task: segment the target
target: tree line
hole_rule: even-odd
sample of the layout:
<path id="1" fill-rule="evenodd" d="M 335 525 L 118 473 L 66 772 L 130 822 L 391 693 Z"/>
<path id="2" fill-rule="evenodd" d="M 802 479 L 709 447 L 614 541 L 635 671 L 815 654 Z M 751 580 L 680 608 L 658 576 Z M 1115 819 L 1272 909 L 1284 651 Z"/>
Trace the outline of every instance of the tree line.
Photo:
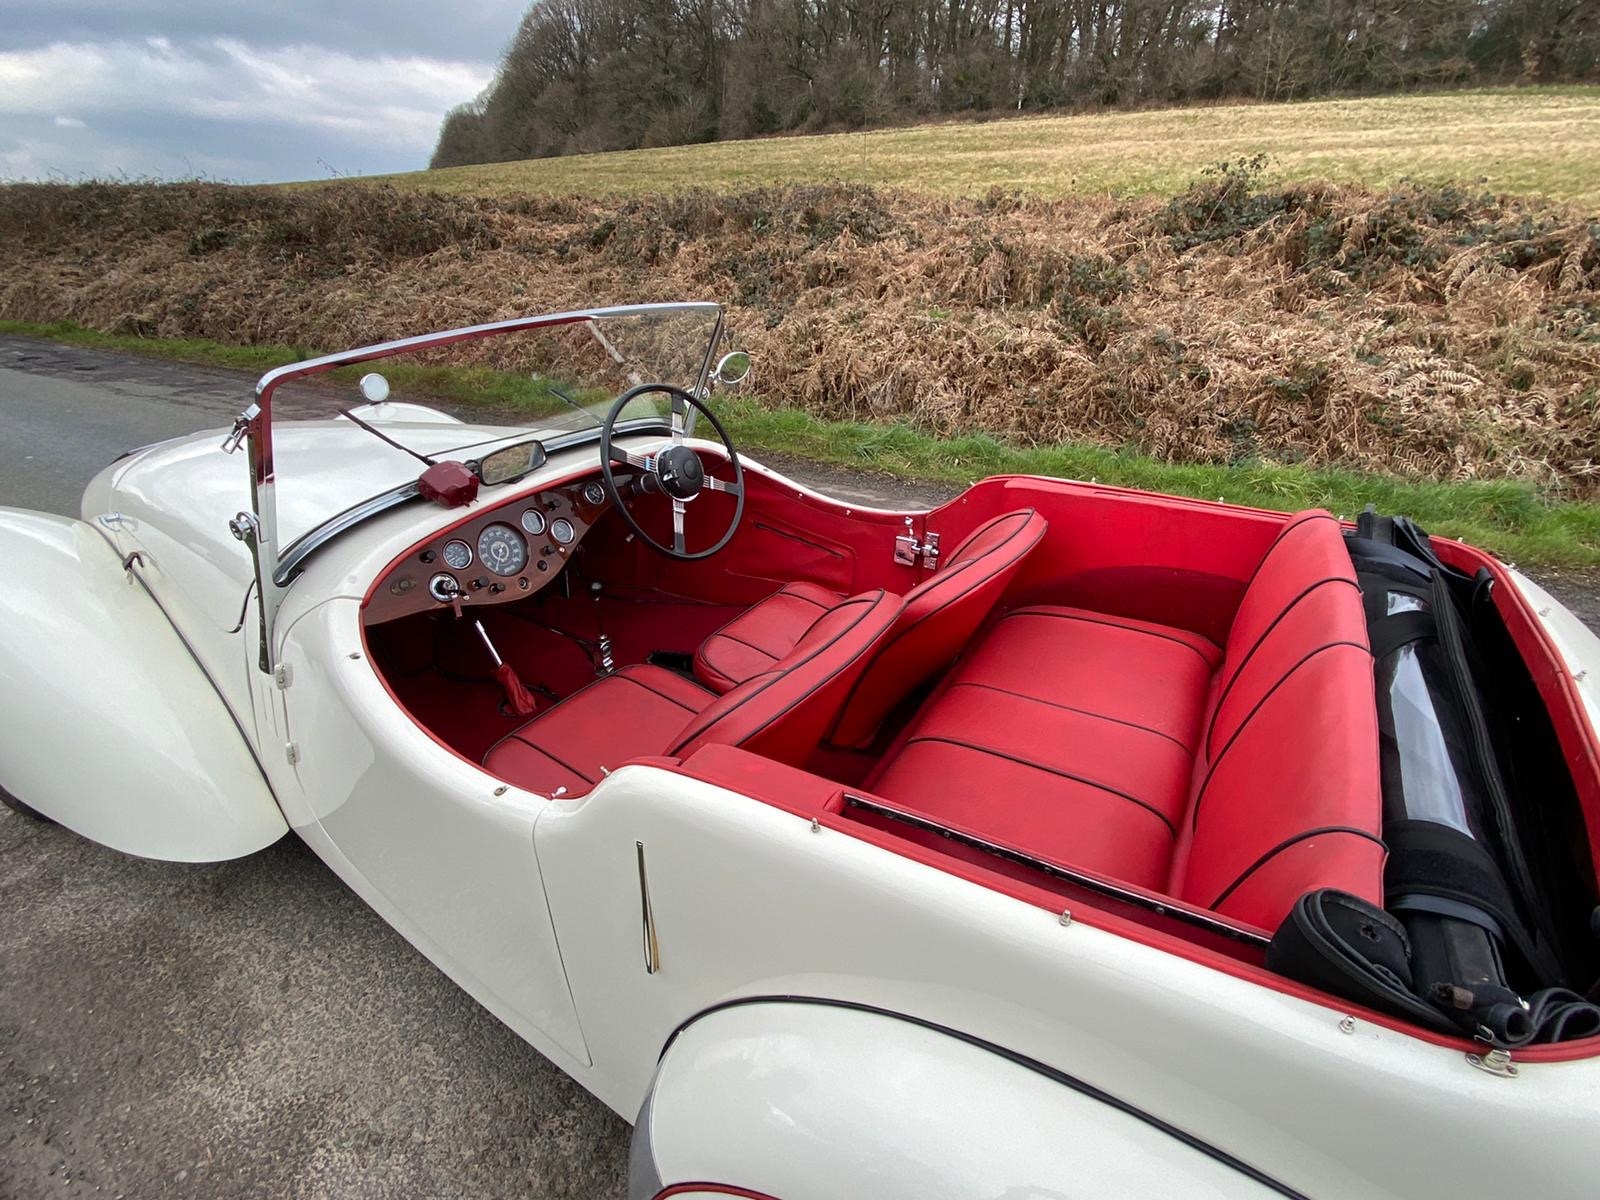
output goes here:
<path id="1" fill-rule="evenodd" d="M 447 114 L 431 167 L 747 137 L 796 130 L 856 128 L 925 116 L 1241 98 L 1271 100 L 1483 83 L 1584 81 L 1600 77 L 1600 3 L 1595 0 L 535 0 L 506 50 L 495 79 L 481 96 Z"/>

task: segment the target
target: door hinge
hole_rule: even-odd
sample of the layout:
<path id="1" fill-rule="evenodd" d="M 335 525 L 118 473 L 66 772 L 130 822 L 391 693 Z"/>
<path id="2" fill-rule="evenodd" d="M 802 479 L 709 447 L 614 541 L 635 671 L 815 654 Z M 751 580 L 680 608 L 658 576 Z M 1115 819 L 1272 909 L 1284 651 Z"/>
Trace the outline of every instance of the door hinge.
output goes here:
<path id="1" fill-rule="evenodd" d="M 281 663 L 273 670 L 273 676 L 276 686 L 280 690 L 286 690 L 292 684 L 292 670 L 289 664 Z"/>
<path id="2" fill-rule="evenodd" d="M 291 741 L 285 744 L 285 755 L 287 763 L 292 766 L 297 765 L 300 760 L 300 752 L 297 743 Z"/>
<path id="3" fill-rule="evenodd" d="M 894 563 L 901 565 L 914 565 L 920 555 L 924 569 L 933 570 L 937 568 L 939 555 L 940 535 L 935 532 L 930 532 L 925 535 L 925 541 L 919 543 L 914 534 L 904 534 L 895 538 Z"/>

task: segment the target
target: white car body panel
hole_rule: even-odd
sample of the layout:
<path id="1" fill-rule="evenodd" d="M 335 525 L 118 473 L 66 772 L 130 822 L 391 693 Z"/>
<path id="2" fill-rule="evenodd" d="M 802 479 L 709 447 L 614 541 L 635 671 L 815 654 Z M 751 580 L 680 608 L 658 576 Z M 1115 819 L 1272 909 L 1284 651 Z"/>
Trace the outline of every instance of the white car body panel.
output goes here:
<path id="1" fill-rule="evenodd" d="M 239 728 L 198 662 L 138 577 L 145 567 L 134 562 L 127 571 L 109 541 L 84 522 L 5 508 L 0 511 L 0 554 L 5 558 L 8 584 L 0 593 L 0 729 L 0 785 L 33 808 L 86 837 L 131 854 L 182 861 L 218 861 L 253 852 L 279 839 L 288 828 Z"/>
<path id="2" fill-rule="evenodd" d="M 653 1174 L 666 1184 L 728 1181 L 785 1200 L 827 1200 L 855 1196 L 884 1200 L 958 1200 L 986 1196 L 1079 1198 L 1174 1196 L 1195 1200 L 1252 1199 L 1281 1195 L 1225 1161 L 1049 1076 L 946 1033 L 876 1013 L 826 1006 L 780 1002 L 738 1006 L 714 1012 L 684 1029 L 663 1057 L 634 1148 L 648 1146 Z M 904 1148 L 886 1156 L 884 1145 Z"/>
<path id="3" fill-rule="evenodd" d="M 535 840 L 570 983 L 596 1065 L 583 1084 L 629 1119 L 636 1113 L 660 1049 L 680 1025 L 707 1008 L 738 997 L 808 996 L 851 1001 L 962 1031 L 1067 1073 L 1217 1147 L 1306 1195 L 1408 1198 L 1426 1194 L 1567 1196 L 1592 1175 L 1594 1117 L 1600 1110 L 1600 1062 L 1522 1065 L 1516 1079 L 1497 1078 L 1470 1065 L 1463 1052 L 1360 1019 L 1344 1033 L 1339 1009 L 1295 997 L 1075 920 L 1064 927 L 1058 916 L 833 830 L 814 832 L 802 818 L 679 774 L 641 765 L 619 769 L 582 801 L 554 804 L 536 823 Z M 653 976 L 645 973 L 635 853 L 644 844 L 661 966 Z M 981 1114 L 973 1115 L 973 1136 L 987 1136 Z"/>

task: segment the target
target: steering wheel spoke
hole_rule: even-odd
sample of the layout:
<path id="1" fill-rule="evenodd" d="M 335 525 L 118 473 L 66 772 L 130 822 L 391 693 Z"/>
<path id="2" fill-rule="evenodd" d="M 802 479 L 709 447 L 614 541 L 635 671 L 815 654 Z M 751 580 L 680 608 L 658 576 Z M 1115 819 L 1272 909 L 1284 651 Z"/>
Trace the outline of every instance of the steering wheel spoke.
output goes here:
<path id="1" fill-rule="evenodd" d="M 671 397 L 671 439 L 674 445 L 682 444 L 686 435 L 687 419 L 686 406 L 681 398 L 674 393 Z"/>
<path id="2" fill-rule="evenodd" d="M 681 555 L 687 553 L 685 538 L 685 521 L 686 505 L 684 501 L 674 498 L 672 502 L 673 548 L 675 552 Z"/>
<path id="3" fill-rule="evenodd" d="M 742 483 L 727 481 L 708 474 L 705 478 L 702 486 L 707 490 L 735 496 L 743 496 Z"/>
<path id="4" fill-rule="evenodd" d="M 621 462 L 647 472 L 654 470 L 654 454 L 641 454 L 613 448 L 610 453 L 611 461 L 616 462 Z"/>

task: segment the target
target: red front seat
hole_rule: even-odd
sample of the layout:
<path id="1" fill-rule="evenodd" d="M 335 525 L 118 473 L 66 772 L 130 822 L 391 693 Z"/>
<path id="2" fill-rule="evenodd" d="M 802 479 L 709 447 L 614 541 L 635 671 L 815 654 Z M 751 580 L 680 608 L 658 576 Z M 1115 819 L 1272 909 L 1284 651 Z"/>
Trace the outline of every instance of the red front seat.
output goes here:
<path id="1" fill-rule="evenodd" d="M 731 744 L 792 765 L 801 765 L 814 748 L 874 649 L 888 634 L 903 604 L 901 598 L 881 590 L 846 599 L 815 622 L 786 655 L 720 697 L 672 671 L 646 664 L 630 666 L 589 685 L 494 744 L 484 758 L 484 769 L 524 789 L 549 795 L 586 793 L 611 769 L 631 759 L 662 755 L 685 757 L 706 744 Z"/>
<path id="2" fill-rule="evenodd" d="M 905 594 L 905 605 L 888 636 L 878 646 L 848 694 L 835 721 L 824 732 L 831 745 L 854 748 L 866 746 L 893 705 L 954 658 L 991 610 L 1029 553 L 1043 537 L 1048 523 L 1031 508 L 1004 514 L 981 525 L 960 544 L 937 573 Z M 715 691 L 728 691 L 766 670 L 801 641 L 845 600 L 842 596 L 814 584 L 799 582 L 787 585 L 733 620 L 703 643 L 694 660 L 695 675 Z"/>

